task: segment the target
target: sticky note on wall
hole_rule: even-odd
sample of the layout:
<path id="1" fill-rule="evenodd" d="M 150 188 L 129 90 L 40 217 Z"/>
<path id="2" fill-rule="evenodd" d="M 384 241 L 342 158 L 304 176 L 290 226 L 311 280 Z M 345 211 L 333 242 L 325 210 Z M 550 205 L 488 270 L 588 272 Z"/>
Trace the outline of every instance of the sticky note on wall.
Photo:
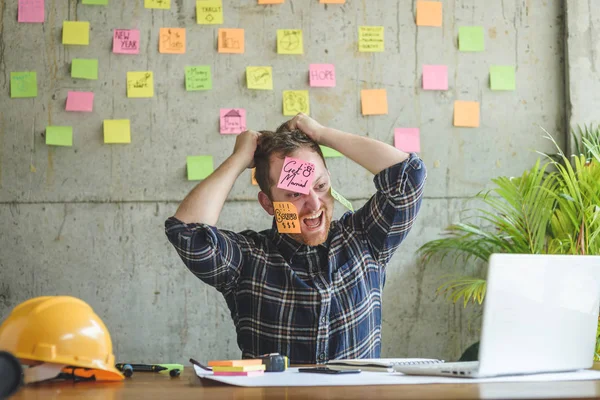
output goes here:
<path id="1" fill-rule="evenodd" d="M 251 184 L 257 186 L 258 186 L 258 183 L 256 179 L 256 168 L 252 168 L 251 171 Z"/>
<path id="2" fill-rule="evenodd" d="M 62 43 L 66 45 L 89 45 L 89 22 L 85 21 L 63 21 L 62 39 Z"/>
<path id="3" fill-rule="evenodd" d="M 238 134 L 246 130 L 246 109 L 220 109 L 220 134 Z"/>
<path id="4" fill-rule="evenodd" d="M 143 71 L 139 72 L 127 72 L 127 97 L 134 98 L 142 98 L 153 97 L 153 73 L 150 71 Z"/>
<path id="5" fill-rule="evenodd" d="M 327 4 L 345 4 L 346 0 L 320 0 L 320 3 Z"/>
<path id="6" fill-rule="evenodd" d="M 388 112 L 387 93 L 385 89 L 369 89 L 367 90 L 361 90 L 361 106 L 363 115 L 380 115 L 387 114 Z"/>
<path id="7" fill-rule="evenodd" d="M 223 24 L 223 15 L 222 0 L 196 0 L 196 16 L 198 24 Z"/>
<path id="8" fill-rule="evenodd" d="M 304 90 L 289 90 L 287 91 L 283 91 L 283 114 L 287 116 L 294 116 L 300 112 L 304 113 L 308 115 L 310 111 L 309 99 L 309 95 L 308 91 Z"/>
<path id="9" fill-rule="evenodd" d="M 78 58 L 72 60 L 71 71 L 71 77 L 76 78 L 94 80 L 98 79 L 98 59 L 76 59 Z"/>
<path id="10" fill-rule="evenodd" d="M 459 50 L 466 52 L 479 52 L 484 51 L 484 32 L 483 27 L 479 26 L 464 26 L 459 28 L 459 36 L 458 40 L 459 44 Z"/>
<path id="11" fill-rule="evenodd" d="M 359 52 L 384 52 L 384 26 L 360 26 L 359 29 L 359 41 L 358 39 Z"/>
<path id="12" fill-rule="evenodd" d="M 126 54 L 139 54 L 140 46 L 140 31 L 136 29 L 115 29 L 113 35 L 113 53 Z"/>
<path id="13" fill-rule="evenodd" d="M 186 32 L 185 28 L 160 28 L 159 48 L 159 52 L 169 54 L 184 54 L 186 50 Z"/>
<path id="14" fill-rule="evenodd" d="M 10 76 L 11 90 L 11 98 L 24 98 L 37 97 L 37 73 L 34 71 L 24 71 L 22 72 L 11 72 Z"/>
<path id="15" fill-rule="evenodd" d="M 335 66 L 332 64 L 310 64 L 309 69 L 309 78 L 310 86 L 315 87 L 335 87 L 336 85 Z"/>
<path id="16" fill-rule="evenodd" d="M 284 0 L 258 0 L 258 4 L 283 4 L 284 2 Z"/>
<path id="17" fill-rule="evenodd" d="M 491 90 L 514 91 L 516 88 L 515 67 L 511 66 L 490 66 L 490 84 Z"/>
<path id="18" fill-rule="evenodd" d="M 314 179 L 315 169 L 315 165 L 306 161 L 291 157 L 285 157 L 282 169 L 278 180 L 277 187 L 286 190 L 304 194 L 308 194 L 312 186 L 312 183 Z"/>
<path id="19" fill-rule="evenodd" d="M 454 112 L 454 126 L 461 127 L 478 127 L 480 124 L 480 106 L 479 102 L 463 101 L 455 101 Z"/>
<path id="20" fill-rule="evenodd" d="M 94 92 L 90 92 L 68 91 L 67 96 L 66 107 L 66 111 L 83 112 L 89 112 L 93 111 Z"/>
<path id="21" fill-rule="evenodd" d="M 343 154 L 329 147 L 328 147 L 321 145 L 320 144 L 320 148 L 324 157 L 328 158 L 339 157 L 343 157 Z"/>
<path id="22" fill-rule="evenodd" d="M 189 91 L 208 90 L 212 89 L 212 82 L 211 71 L 210 66 L 206 65 L 204 66 L 193 66 L 185 67 L 185 80 L 186 90 Z"/>
<path id="23" fill-rule="evenodd" d="M 273 90 L 272 67 L 268 66 L 247 66 L 246 71 L 247 86 L 249 89 L 268 90 Z"/>
<path id="24" fill-rule="evenodd" d="M 45 19 L 45 4 L 44 0 L 19 0 L 18 5 L 18 22 L 25 23 L 43 23 Z"/>
<path id="25" fill-rule="evenodd" d="M 218 32 L 218 53 L 244 53 L 245 49 L 244 29 L 225 29 L 221 28 Z"/>
<path id="26" fill-rule="evenodd" d="M 82 4 L 91 5 L 108 5 L 108 0 L 82 0 Z"/>
<path id="27" fill-rule="evenodd" d="M 330 187 L 330 191 L 333 198 L 339 202 L 350 211 L 354 212 L 353 206 L 352 205 L 350 201 L 349 201 L 332 187 Z"/>
<path id="28" fill-rule="evenodd" d="M 47 126 L 45 133 L 45 141 L 46 145 L 65 146 L 72 146 L 73 142 L 73 130 L 71 126 Z"/>
<path id="29" fill-rule="evenodd" d="M 296 29 L 278 29 L 277 32 L 277 50 L 278 54 L 303 54 L 303 35 L 302 30 Z"/>
<path id="30" fill-rule="evenodd" d="M 443 65 L 423 65 L 422 85 L 424 90 L 448 90 L 448 70 L 447 66 Z"/>
<path id="31" fill-rule="evenodd" d="M 405 152 L 420 152 L 420 128 L 396 128 L 394 137 L 395 137 L 394 143 L 395 147 Z"/>
<path id="32" fill-rule="evenodd" d="M 442 27 L 442 2 L 436 1 L 424 1 L 418 0 L 416 6 L 416 22 L 418 26 L 425 26 Z"/>
<path id="33" fill-rule="evenodd" d="M 301 233 L 301 229 L 300 222 L 298 215 L 297 210 L 294 204 L 289 202 L 273 202 L 274 210 L 275 214 L 274 217 L 276 222 L 277 228 L 279 233 Z"/>
<path id="34" fill-rule="evenodd" d="M 205 155 L 203 156 L 188 156 L 186 162 L 187 160 L 187 174 L 188 180 L 201 180 L 206 178 L 212 173 L 214 169 L 213 164 L 213 157 Z"/>
<path id="35" fill-rule="evenodd" d="M 122 143 L 131 143 L 130 126 L 130 121 L 126 119 L 120 120 L 104 120 L 104 124 L 103 128 L 104 134 L 104 143 L 113 143 L 117 144 Z"/>
<path id="36" fill-rule="evenodd" d="M 171 5 L 171 0 L 144 0 L 144 4 L 145 8 L 166 9 L 170 9 Z"/>

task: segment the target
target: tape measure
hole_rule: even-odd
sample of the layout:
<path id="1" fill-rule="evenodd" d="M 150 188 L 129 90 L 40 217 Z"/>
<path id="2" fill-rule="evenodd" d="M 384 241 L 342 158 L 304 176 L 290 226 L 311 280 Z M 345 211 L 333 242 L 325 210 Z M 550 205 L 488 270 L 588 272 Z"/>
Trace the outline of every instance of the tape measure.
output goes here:
<path id="1" fill-rule="evenodd" d="M 280 355 L 279 353 L 271 353 L 257 357 L 262 360 L 262 362 L 265 366 L 265 372 L 282 372 L 286 370 L 289 365 L 289 361 L 287 356 Z"/>

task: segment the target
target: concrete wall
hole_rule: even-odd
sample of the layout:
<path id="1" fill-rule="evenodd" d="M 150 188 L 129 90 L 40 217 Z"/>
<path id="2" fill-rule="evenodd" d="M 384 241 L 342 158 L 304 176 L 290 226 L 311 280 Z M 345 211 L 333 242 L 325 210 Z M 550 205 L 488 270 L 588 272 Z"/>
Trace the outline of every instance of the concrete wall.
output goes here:
<path id="1" fill-rule="evenodd" d="M 225 1 L 225 26 L 246 28 L 246 54 L 228 55 L 216 53 L 216 26 L 196 25 L 194 1 L 174 0 L 170 11 L 143 9 L 143 1 L 110 0 L 110 7 L 86 6 L 78 2 L 46 0 L 46 24 L 17 24 L 17 2 L 0 2 L 0 223 L 0 319 L 25 298 L 48 294 L 70 294 L 88 301 L 108 325 L 119 360 L 185 362 L 190 356 L 206 359 L 239 357 L 234 330 L 224 300 L 187 271 L 164 236 L 163 223 L 194 184 L 185 179 L 185 156 L 212 154 L 219 165 L 231 152 L 235 138 L 218 134 L 218 116 L 220 107 L 245 107 L 250 129 L 273 129 L 286 119 L 281 110 L 282 89 L 308 89 L 307 72 L 309 63 L 335 63 L 338 87 L 310 89 L 311 115 L 324 124 L 393 143 L 393 127 L 421 127 L 422 155 L 430 172 L 421 214 L 412 233 L 391 261 L 384 298 L 383 356 L 426 356 L 453 359 L 478 336 L 469 326 L 469 313 L 434 295 L 447 269 L 436 266 L 421 267 L 415 256 L 416 249 L 458 218 L 468 198 L 486 187 L 493 176 L 521 174 L 537 158 L 533 150 L 552 151 L 538 124 L 563 139 L 566 132 L 563 5 L 560 1 L 527 0 L 488 2 L 465 0 L 444 3 L 444 28 L 415 27 L 415 5 L 412 0 L 349 1 L 344 5 L 320 5 L 317 0 L 288 0 L 280 6 L 258 6 L 255 0 Z M 271 223 L 256 201 L 257 190 L 245 172 L 235 186 L 218 224 L 226 229 L 266 229 Z M 374 193 L 371 175 L 346 159 L 329 159 L 334 187 L 359 207 Z M 126 71 L 153 70 L 155 78 L 155 97 L 147 100 L 126 98 Z M 140 28 L 142 49 L 140 56 L 114 55 L 110 53 L 113 28 Z M 36 99 L 9 99 L 10 71 L 37 70 L 39 93 Z M 303 28 L 306 51 L 302 57 L 275 54 L 276 28 Z M 473 129 L 452 127 L 453 100 L 481 101 L 481 128 Z M 161 27 L 187 27 L 187 53 L 183 55 L 158 54 L 158 32 Z M 420 89 L 422 64 L 448 64 L 450 89 L 446 92 L 425 92 Z M 385 53 L 357 53 L 357 33 L 359 25 L 385 25 Z M 389 115 L 366 117 L 360 115 L 360 89 L 387 88 Z M 183 83 L 184 65 L 211 65 L 214 89 L 207 92 L 186 92 Z M 456 46 L 458 27 L 468 24 L 485 27 L 485 53 L 459 53 Z M 102 141 L 102 120 L 130 118 L 133 142 L 128 145 L 105 145 Z M 78 20 L 91 22 L 91 39 L 88 47 L 61 45 L 62 20 Z M 275 91 L 250 91 L 245 88 L 246 65 L 272 65 Z M 489 65 L 516 65 L 517 91 L 490 92 Z M 74 89 L 95 91 L 95 111 L 90 114 L 65 113 L 66 91 Z M 47 147 L 41 135 L 47 125 L 69 125 L 74 127 L 73 148 Z M 71 58 L 99 58 L 100 76 L 98 81 L 72 80 L 69 73 Z"/>

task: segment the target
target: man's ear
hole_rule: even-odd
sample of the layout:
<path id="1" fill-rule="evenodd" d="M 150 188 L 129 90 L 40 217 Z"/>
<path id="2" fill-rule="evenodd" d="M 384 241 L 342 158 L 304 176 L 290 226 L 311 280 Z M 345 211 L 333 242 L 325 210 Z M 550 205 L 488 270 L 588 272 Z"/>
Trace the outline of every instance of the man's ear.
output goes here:
<path id="1" fill-rule="evenodd" d="M 263 208 L 269 215 L 273 216 L 274 214 L 274 207 L 272 202 L 266 194 L 262 191 L 261 190 L 258 194 L 258 198 L 259 202 Z"/>

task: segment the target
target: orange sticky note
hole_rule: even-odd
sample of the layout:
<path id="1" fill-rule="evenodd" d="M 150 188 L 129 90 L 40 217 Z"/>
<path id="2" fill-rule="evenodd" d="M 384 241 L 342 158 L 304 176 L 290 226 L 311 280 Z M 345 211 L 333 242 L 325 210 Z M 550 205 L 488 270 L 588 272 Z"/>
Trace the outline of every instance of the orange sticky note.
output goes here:
<path id="1" fill-rule="evenodd" d="M 361 90 L 361 95 L 362 115 L 379 115 L 388 114 L 387 94 L 385 89 L 370 89 L 368 90 Z"/>
<path id="2" fill-rule="evenodd" d="M 245 44 L 244 39 L 244 29 L 225 29 L 221 28 L 218 32 L 218 53 L 244 53 Z"/>
<path id="3" fill-rule="evenodd" d="M 275 211 L 275 217 L 277 228 L 279 233 L 301 233 L 301 228 L 297 210 L 294 204 L 289 202 L 273 202 L 274 207 Z"/>
<path id="4" fill-rule="evenodd" d="M 283 4 L 284 2 L 284 0 L 258 0 L 258 4 Z"/>
<path id="5" fill-rule="evenodd" d="M 256 179 L 256 170 L 257 169 L 253 168 L 251 170 L 251 181 L 252 185 L 258 185 L 258 183 Z"/>
<path id="6" fill-rule="evenodd" d="M 461 101 L 456 100 L 454 108 L 454 126 L 461 127 L 479 127 L 480 123 L 480 106 L 479 102 Z"/>
<path id="7" fill-rule="evenodd" d="M 186 33 L 185 28 L 160 28 L 160 34 L 159 51 L 160 53 L 175 54 L 184 54 L 186 50 Z"/>
<path id="8" fill-rule="evenodd" d="M 417 1 L 416 12 L 416 22 L 418 26 L 427 26 L 442 27 L 442 3 L 438 1 Z"/>

